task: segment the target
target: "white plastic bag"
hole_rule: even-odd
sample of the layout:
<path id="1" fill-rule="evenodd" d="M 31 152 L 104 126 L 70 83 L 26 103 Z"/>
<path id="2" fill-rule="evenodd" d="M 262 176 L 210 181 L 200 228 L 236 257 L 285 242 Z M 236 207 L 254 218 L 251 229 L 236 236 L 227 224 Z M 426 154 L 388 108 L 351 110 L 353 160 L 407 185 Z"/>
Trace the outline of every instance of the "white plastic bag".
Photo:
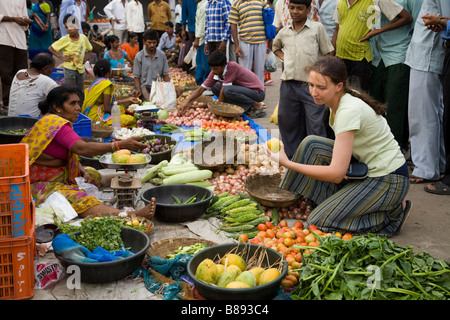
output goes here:
<path id="1" fill-rule="evenodd" d="M 188 64 L 192 62 L 192 68 L 195 68 L 196 64 L 196 61 L 197 49 L 195 49 L 192 45 L 191 47 L 184 59 L 184 61 L 187 65 Z"/>
<path id="2" fill-rule="evenodd" d="M 266 55 L 265 66 L 264 64 L 265 70 L 266 72 L 271 73 L 276 72 L 277 70 L 277 63 L 276 58 L 273 52 L 271 51 L 269 51 Z"/>
<path id="3" fill-rule="evenodd" d="M 45 200 L 44 205 L 50 206 L 53 210 L 56 216 L 62 220 L 63 222 L 67 222 L 73 219 L 78 217 L 78 215 L 69 202 L 59 191 L 55 191 Z"/>
<path id="4" fill-rule="evenodd" d="M 176 92 L 175 87 L 172 81 L 169 82 L 161 81 L 158 76 L 158 80 L 152 82 L 150 97 L 150 101 L 157 105 L 162 109 L 170 110 L 176 108 L 176 102 L 177 96 Z"/>

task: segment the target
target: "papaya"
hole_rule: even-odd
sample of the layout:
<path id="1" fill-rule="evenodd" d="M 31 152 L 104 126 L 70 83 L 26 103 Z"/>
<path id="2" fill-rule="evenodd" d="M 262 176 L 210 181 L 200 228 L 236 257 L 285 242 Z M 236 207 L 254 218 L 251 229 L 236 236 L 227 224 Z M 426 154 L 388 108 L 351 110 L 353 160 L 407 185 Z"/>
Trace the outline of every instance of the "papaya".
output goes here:
<path id="1" fill-rule="evenodd" d="M 274 280 L 280 276 L 280 273 L 278 269 L 276 268 L 271 268 L 264 270 L 264 271 L 261 275 L 259 283 L 259 285 L 265 284 Z"/>
<path id="2" fill-rule="evenodd" d="M 233 281 L 229 283 L 228 283 L 226 287 L 227 288 L 249 288 L 251 287 L 247 284 L 243 282 L 239 281 Z"/>
<path id="3" fill-rule="evenodd" d="M 247 284 L 251 287 L 253 287 L 257 284 L 255 275 L 252 272 L 248 271 L 244 271 L 238 275 L 235 280 L 236 281 L 240 281 Z"/>
<path id="4" fill-rule="evenodd" d="M 245 271 L 247 266 L 247 265 L 244 259 L 240 256 L 236 254 L 228 253 L 230 254 L 226 254 L 222 259 L 222 264 L 226 265 L 224 266 L 235 265 L 239 267 L 241 271 Z"/>
<path id="5" fill-rule="evenodd" d="M 216 264 L 217 269 L 218 271 L 218 275 L 219 275 L 225 271 L 225 266 L 222 264 Z"/>
<path id="6" fill-rule="evenodd" d="M 249 270 L 249 271 L 254 274 L 254 275 L 256 279 L 256 283 L 259 283 L 261 275 L 264 271 L 264 268 L 260 267 L 254 267 Z"/>
<path id="7" fill-rule="evenodd" d="M 230 272 L 236 276 L 234 277 L 236 277 L 242 272 L 240 268 L 238 266 L 234 265 L 230 265 L 224 270 Z"/>
<path id="8" fill-rule="evenodd" d="M 208 283 L 215 283 L 217 279 L 218 275 L 218 272 L 216 264 L 210 259 L 205 259 L 197 266 L 196 273 L 196 277 L 199 279 Z"/>
<path id="9" fill-rule="evenodd" d="M 232 273 L 227 271 L 223 271 L 218 277 L 216 283 L 217 286 L 221 287 L 225 287 L 231 282 L 235 279 L 235 275 Z"/>

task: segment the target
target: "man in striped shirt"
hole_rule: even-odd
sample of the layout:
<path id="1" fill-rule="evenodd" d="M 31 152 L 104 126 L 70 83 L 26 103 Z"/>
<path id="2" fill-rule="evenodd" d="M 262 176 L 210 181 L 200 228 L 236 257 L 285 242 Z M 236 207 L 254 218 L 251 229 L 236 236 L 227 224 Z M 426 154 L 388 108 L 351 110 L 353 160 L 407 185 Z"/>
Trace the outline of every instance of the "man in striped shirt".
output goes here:
<path id="1" fill-rule="evenodd" d="M 403 7 L 392 0 L 338 0 L 334 16 L 336 24 L 332 42 L 336 50 L 336 56 L 344 60 L 346 64 L 350 85 L 368 92 L 370 86 L 371 62 L 373 58 L 370 46 L 369 39 L 377 34 L 397 28 L 412 22 L 413 18 Z M 386 17 L 391 22 L 379 28 L 372 28 L 379 17 L 378 11 L 383 13 Z"/>
<path id="2" fill-rule="evenodd" d="M 227 43 L 230 38 L 230 24 L 228 21 L 231 5 L 229 0 L 207 0 L 206 6 L 205 25 L 205 30 L 204 34 L 205 40 L 205 53 L 210 54 L 214 51 L 218 49 L 224 52 L 226 51 Z"/>
<path id="3" fill-rule="evenodd" d="M 231 8 L 229 18 L 232 36 L 235 46 L 235 50 L 236 56 L 239 60 L 239 64 L 250 70 L 252 70 L 264 84 L 264 66 L 266 51 L 266 42 L 265 27 L 263 19 L 262 10 L 270 6 L 263 0 L 235 0 Z M 271 48 L 271 42 L 268 47 Z"/>

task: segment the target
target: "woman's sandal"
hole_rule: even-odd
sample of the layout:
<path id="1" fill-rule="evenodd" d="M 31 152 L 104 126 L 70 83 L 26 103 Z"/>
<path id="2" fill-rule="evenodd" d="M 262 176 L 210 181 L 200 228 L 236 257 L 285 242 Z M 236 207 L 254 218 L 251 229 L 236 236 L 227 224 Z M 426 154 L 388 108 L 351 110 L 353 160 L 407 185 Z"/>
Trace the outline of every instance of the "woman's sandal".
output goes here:
<path id="1" fill-rule="evenodd" d="M 440 195 L 450 195 L 450 186 L 449 186 L 445 184 L 441 181 L 437 181 L 425 186 L 424 185 L 424 190 L 427 192 Z M 432 188 L 434 189 L 430 189 L 430 186 L 434 187 Z"/>

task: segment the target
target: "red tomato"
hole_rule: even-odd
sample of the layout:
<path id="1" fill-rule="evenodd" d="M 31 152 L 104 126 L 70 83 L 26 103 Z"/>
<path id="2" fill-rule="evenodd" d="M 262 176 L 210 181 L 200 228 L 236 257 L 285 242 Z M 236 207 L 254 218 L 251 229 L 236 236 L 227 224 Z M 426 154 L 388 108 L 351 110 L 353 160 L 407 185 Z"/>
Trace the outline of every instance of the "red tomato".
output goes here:
<path id="1" fill-rule="evenodd" d="M 279 223 L 279 225 L 281 228 L 289 226 L 288 225 L 286 220 L 281 220 Z"/>
<path id="2" fill-rule="evenodd" d="M 268 229 L 273 229 L 274 227 L 274 226 L 270 221 L 266 221 L 265 224 Z"/>
<path id="3" fill-rule="evenodd" d="M 245 234 L 241 234 L 240 236 L 239 234 L 238 241 L 241 243 L 246 243 L 248 240 L 248 236 Z"/>
<path id="4" fill-rule="evenodd" d="M 302 229 L 304 228 L 303 222 L 301 221 L 297 221 L 294 223 L 294 227 Z"/>
<path id="5" fill-rule="evenodd" d="M 270 238 L 274 238 L 275 236 L 275 234 L 273 230 L 271 229 L 267 229 L 266 232 L 266 236 Z"/>
<path id="6" fill-rule="evenodd" d="M 258 230 L 262 231 L 266 231 L 267 229 L 267 228 L 266 224 L 260 223 L 262 224 L 258 224 L 258 227 L 257 225 Z"/>
<path id="7" fill-rule="evenodd" d="M 318 230 L 316 226 L 314 225 L 310 225 L 308 229 L 310 231 L 314 231 Z"/>

